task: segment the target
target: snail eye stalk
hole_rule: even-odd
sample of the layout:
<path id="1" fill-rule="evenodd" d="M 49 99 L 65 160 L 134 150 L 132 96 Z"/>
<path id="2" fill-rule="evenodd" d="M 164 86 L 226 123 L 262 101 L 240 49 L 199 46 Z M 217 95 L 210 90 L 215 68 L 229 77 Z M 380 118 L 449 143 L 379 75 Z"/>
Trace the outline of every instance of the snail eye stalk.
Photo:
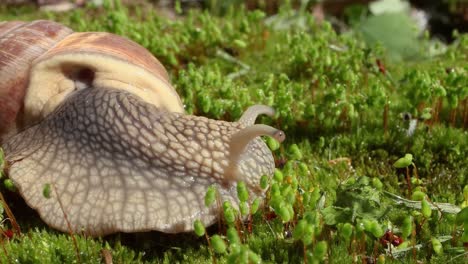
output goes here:
<path id="1" fill-rule="evenodd" d="M 253 105 L 246 110 L 241 117 L 238 122 L 243 124 L 247 126 L 251 126 L 255 123 L 256 119 L 259 115 L 264 114 L 269 116 L 272 117 L 275 115 L 275 111 L 272 107 L 264 105 Z"/>
<path id="2" fill-rule="evenodd" d="M 229 145 L 229 163 L 225 179 L 228 181 L 233 181 L 238 180 L 237 165 L 242 153 L 243 153 L 249 142 L 259 136 L 269 136 L 275 139 L 280 143 L 285 140 L 285 133 L 280 130 L 270 126 L 262 124 L 256 124 L 245 128 L 232 135 Z"/>

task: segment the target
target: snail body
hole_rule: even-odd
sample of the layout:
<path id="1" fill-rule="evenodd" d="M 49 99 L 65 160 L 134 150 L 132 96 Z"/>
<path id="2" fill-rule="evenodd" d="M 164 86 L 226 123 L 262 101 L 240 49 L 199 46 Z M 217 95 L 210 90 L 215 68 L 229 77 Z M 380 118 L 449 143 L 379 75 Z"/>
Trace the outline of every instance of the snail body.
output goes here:
<path id="1" fill-rule="evenodd" d="M 155 230 L 171 233 L 191 231 L 194 219 L 199 219 L 206 225 L 213 224 L 218 216 L 216 205 L 206 209 L 203 196 L 210 185 L 217 186 L 221 199 L 228 200 L 237 206 L 236 180 L 244 180 L 253 196 L 263 195 L 257 186 L 261 176 L 273 174 L 274 164 L 271 152 L 259 136 L 269 135 L 281 142 L 284 138 L 283 132 L 268 126 L 254 123 L 259 114 L 273 115 L 274 111 L 270 107 L 257 105 L 248 109 L 238 122 L 219 121 L 185 114 L 180 99 L 170 84 L 168 75 L 162 64 L 145 49 L 132 41 L 109 33 L 95 32 L 75 33 L 62 25 L 49 21 L 29 22 L 0 22 L 0 79 L 3 83 L 0 87 L 0 137 L 8 165 L 8 174 L 29 206 L 35 209 L 46 223 L 58 230 L 80 232 L 95 236 L 119 232 L 135 232 Z M 43 196 L 43 188 L 49 184 L 53 190 L 49 198 Z M 67 227 L 65 213 L 71 227 Z"/>

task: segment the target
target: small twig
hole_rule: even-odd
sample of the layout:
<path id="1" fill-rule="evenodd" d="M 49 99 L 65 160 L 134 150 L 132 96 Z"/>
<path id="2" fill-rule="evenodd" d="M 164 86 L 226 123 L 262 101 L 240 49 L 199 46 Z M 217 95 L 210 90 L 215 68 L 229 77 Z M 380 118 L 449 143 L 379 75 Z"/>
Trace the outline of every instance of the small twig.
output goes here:
<path id="1" fill-rule="evenodd" d="M 410 251 L 413 251 L 414 249 L 419 250 L 425 246 L 425 245 L 429 245 L 429 243 L 424 243 L 419 244 L 415 244 L 414 247 L 409 247 L 401 249 L 399 249 L 397 248 L 393 250 L 392 255 L 393 256 L 396 258 L 397 258 Z M 452 239 L 452 237 L 450 236 L 440 236 L 436 238 L 442 243 L 443 243 Z M 387 249 L 385 249 L 386 253 L 389 254 L 389 250 Z"/>
<path id="2" fill-rule="evenodd" d="M 421 209 L 421 202 L 419 201 L 414 201 L 403 198 L 399 196 L 386 191 L 383 191 L 384 194 L 388 196 L 397 204 L 401 204 L 407 207 L 415 209 Z M 456 214 L 462 210 L 458 207 L 458 206 L 447 203 L 439 203 L 431 202 L 430 205 L 432 210 L 439 210 L 445 213 Z"/>
<path id="3" fill-rule="evenodd" d="M 468 252 L 464 252 L 466 253 L 463 253 L 450 259 L 450 262 L 449 263 L 453 261 L 454 259 L 465 256 L 466 257 L 468 257 Z"/>
<path id="4" fill-rule="evenodd" d="M 221 58 L 229 62 L 239 65 L 242 69 L 236 72 L 231 73 L 226 76 L 226 77 L 230 79 L 234 79 L 241 76 L 249 73 L 251 68 L 250 66 L 246 64 L 227 53 L 223 51 L 218 49 L 216 52 L 216 55 Z"/>

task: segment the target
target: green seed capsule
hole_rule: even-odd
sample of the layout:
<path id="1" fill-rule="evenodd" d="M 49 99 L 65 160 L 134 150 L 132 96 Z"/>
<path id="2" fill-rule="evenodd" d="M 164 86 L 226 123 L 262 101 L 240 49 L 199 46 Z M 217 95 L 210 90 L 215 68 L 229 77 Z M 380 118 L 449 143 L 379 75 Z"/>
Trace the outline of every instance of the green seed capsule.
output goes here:
<path id="1" fill-rule="evenodd" d="M 255 263 L 253 264 L 261 263 L 261 258 L 255 253 L 251 250 L 249 250 L 248 255 L 249 264 L 250 263 Z"/>
<path id="2" fill-rule="evenodd" d="M 266 137 L 266 143 L 270 150 L 272 151 L 276 151 L 280 147 L 280 143 L 276 141 L 276 140 L 270 137 Z"/>
<path id="3" fill-rule="evenodd" d="M 355 184 L 356 183 L 356 179 L 354 176 L 349 178 L 348 179 L 346 182 L 347 185 L 350 186 Z"/>
<path id="4" fill-rule="evenodd" d="M 285 202 L 284 204 L 283 198 L 279 195 L 271 197 L 269 204 L 275 211 L 278 211 L 280 207 L 284 206 Z"/>
<path id="5" fill-rule="evenodd" d="M 261 202 L 260 198 L 256 198 L 252 203 L 251 208 L 251 214 L 255 214 L 258 210 L 260 206 L 260 200 Z"/>
<path id="6" fill-rule="evenodd" d="M 383 186 L 383 183 L 376 177 L 375 176 L 372 180 L 372 186 L 378 190 L 382 190 Z"/>
<path id="7" fill-rule="evenodd" d="M 314 249 L 314 254 L 315 258 L 320 259 L 318 260 L 323 260 L 324 256 L 325 257 L 327 250 L 327 245 L 326 241 L 321 241 L 317 243 Z"/>
<path id="8" fill-rule="evenodd" d="M 301 176 L 307 176 L 309 174 L 309 170 L 308 166 L 304 163 L 302 163 L 302 162 L 298 164 L 298 166 L 299 172 Z"/>
<path id="9" fill-rule="evenodd" d="M 287 203 L 290 203 L 288 204 L 293 205 L 295 203 L 296 199 L 296 194 L 292 191 L 287 193 L 285 198 L 286 198 Z"/>
<path id="10" fill-rule="evenodd" d="M 228 201 L 224 201 L 222 206 L 223 208 L 223 210 L 225 210 L 229 208 L 232 208 L 232 206 L 230 202 Z"/>
<path id="11" fill-rule="evenodd" d="M 216 234 L 211 237 L 211 244 L 213 248 L 216 253 L 222 254 L 226 252 L 226 245 L 224 241 L 220 236 Z"/>
<path id="12" fill-rule="evenodd" d="M 324 225 L 320 224 L 316 225 L 315 224 L 314 234 L 317 236 L 321 235 L 321 233 L 323 229 Z"/>
<path id="13" fill-rule="evenodd" d="M 431 214 L 432 214 L 432 210 L 430 205 L 428 201 L 425 199 L 424 198 L 421 202 L 421 211 L 424 217 L 426 218 L 430 218 Z"/>
<path id="14" fill-rule="evenodd" d="M 341 231 L 341 235 L 346 239 L 344 240 L 349 241 L 351 237 L 353 230 L 353 226 L 349 223 L 345 223 L 342 228 Z"/>
<path id="15" fill-rule="evenodd" d="M 416 186 L 417 186 L 415 189 L 419 187 L 419 188 L 421 187 L 417 185 L 421 185 L 423 182 L 422 180 L 415 177 L 412 177 L 411 180 L 411 184 L 415 185 Z"/>
<path id="16" fill-rule="evenodd" d="M 227 258 L 226 263 L 229 264 L 236 264 L 241 263 L 237 260 L 239 259 L 239 254 L 240 253 L 236 252 L 237 253 L 231 252 Z"/>
<path id="17" fill-rule="evenodd" d="M 287 206 L 281 206 L 278 211 L 277 213 L 281 218 L 283 222 L 288 222 L 290 220 L 291 216 L 290 214 Z"/>
<path id="18" fill-rule="evenodd" d="M 365 231 L 370 232 L 371 232 L 372 228 L 372 221 L 368 219 L 363 219 L 362 223 Z"/>
<path id="19" fill-rule="evenodd" d="M 370 231 L 374 236 L 375 238 L 379 238 L 383 236 L 384 235 L 384 231 L 380 225 L 377 221 L 372 221 L 371 225 L 371 229 Z"/>
<path id="20" fill-rule="evenodd" d="M 273 196 L 280 196 L 281 194 L 280 188 L 278 184 L 278 182 L 277 184 L 276 182 L 272 184 L 270 193 L 272 197 Z"/>
<path id="21" fill-rule="evenodd" d="M 289 152 L 291 156 L 291 158 L 297 160 L 301 160 L 302 158 L 303 157 L 301 152 L 298 146 L 296 145 L 298 144 L 292 144 L 289 148 Z"/>
<path id="22" fill-rule="evenodd" d="M 425 196 L 426 198 L 426 194 L 423 192 L 419 191 L 415 191 L 415 193 L 414 191 L 411 198 L 413 199 L 411 200 L 420 201 L 424 200 Z"/>
<path id="23" fill-rule="evenodd" d="M 183 11 L 181 5 L 180 1 L 175 1 L 175 4 L 174 9 L 176 13 L 176 14 L 181 15 Z"/>
<path id="24" fill-rule="evenodd" d="M 305 229 L 307 225 L 307 221 L 304 219 L 300 219 L 302 220 L 299 220 L 293 232 L 293 238 L 296 240 L 301 240 L 304 235 Z"/>
<path id="25" fill-rule="evenodd" d="M 237 183 L 237 193 L 238 197 L 241 202 L 246 202 L 248 200 L 249 196 L 245 182 L 241 181 Z"/>
<path id="26" fill-rule="evenodd" d="M 199 96 L 199 100 L 203 113 L 209 113 L 210 110 L 212 106 L 212 102 L 210 97 L 206 94 L 202 94 Z"/>
<path id="27" fill-rule="evenodd" d="M 232 208 L 228 208 L 224 210 L 224 216 L 227 223 L 231 224 L 235 222 L 236 218 L 234 210 Z"/>
<path id="28" fill-rule="evenodd" d="M 309 205 L 312 209 L 316 207 L 316 204 L 320 197 L 320 189 L 316 187 L 312 192 L 311 195 L 309 203 Z"/>
<path id="29" fill-rule="evenodd" d="M 216 199 L 216 188 L 213 186 L 209 186 L 207 190 L 205 196 L 205 205 L 206 207 L 210 207 Z"/>
<path id="30" fill-rule="evenodd" d="M 412 164 L 412 160 L 413 158 L 412 154 L 406 154 L 405 156 L 397 160 L 393 165 L 394 167 L 399 168 L 405 168 Z"/>
<path id="31" fill-rule="evenodd" d="M 294 210 L 292 205 L 291 204 L 287 204 L 286 206 L 288 210 L 288 212 L 290 216 L 290 220 L 294 217 L 295 213 L 294 215 Z"/>
<path id="32" fill-rule="evenodd" d="M 266 189 L 268 186 L 269 181 L 268 176 L 264 175 L 260 178 L 260 186 L 262 189 Z"/>
<path id="33" fill-rule="evenodd" d="M 282 172 L 280 170 L 276 169 L 275 168 L 274 175 L 273 177 L 276 182 L 282 182 L 284 177 Z"/>
<path id="34" fill-rule="evenodd" d="M 407 216 L 403 221 L 401 228 L 402 233 L 402 237 L 405 238 L 406 238 L 411 234 L 412 230 L 412 224 L 413 220 L 411 216 Z"/>
<path id="35" fill-rule="evenodd" d="M 241 244 L 241 242 L 236 229 L 233 227 L 229 227 L 226 232 L 226 237 L 227 235 L 228 241 L 232 244 Z"/>
<path id="36" fill-rule="evenodd" d="M 235 39 L 233 42 L 234 45 L 239 48 L 245 48 L 247 45 L 247 43 L 239 39 Z"/>
<path id="37" fill-rule="evenodd" d="M 246 202 L 242 202 L 239 204 L 239 208 L 241 215 L 245 215 L 244 216 L 249 214 L 249 208 L 247 203 Z"/>
<path id="38" fill-rule="evenodd" d="M 438 255 L 442 255 L 443 253 L 443 248 L 441 243 L 438 239 L 433 237 L 432 239 L 431 237 L 431 242 L 435 253 Z"/>
<path id="39" fill-rule="evenodd" d="M 16 188 L 12 180 L 10 179 L 5 179 L 3 183 L 4 183 L 5 188 L 9 190 L 10 191 L 15 192 L 16 190 Z"/>
<path id="40" fill-rule="evenodd" d="M 43 192 L 43 196 L 48 199 L 49 198 L 50 198 L 51 189 L 51 185 L 47 183 L 47 184 L 44 185 Z"/>
<path id="41" fill-rule="evenodd" d="M 320 149 L 324 147 L 325 147 L 325 139 L 322 135 L 319 139 L 318 145 Z"/>
<path id="42" fill-rule="evenodd" d="M 311 244 L 313 241 L 315 237 L 315 226 L 308 223 L 304 229 L 304 233 L 302 239 L 303 242 L 306 246 Z"/>
<path id="43" fill-rule="evenodd" d="M 385 264 L 385 255 L 381 254 L 381 256 L 380 254 L 377 260 L 377 264 Z"/>
<path id="44" fill-rule="evenodd" d="M 362 221 L 358 221 L 358 222 L 355 227 L 355 231 L 357 236 L 363 235 L 361 234 L 365 231 L 364 227 L 364 223 L 363 225 Z"/>
<path id="45" fill-rule="evenodd" d="M 298 182 L 297 178 L 293 175 L 294 176 L 290 176 L 290 181 L 288 181 L 288 182 L 295 191 L 298 187 Z"/>
<path id="46" fill-rule="evenodd" d="M 295 162 L 290 160 L 288 161 L 287 161 L 283 168 L 283 173 L 286 175 L 293 175 L 294 173 L 294 166 Z"/>
<path id="47" fill-rule="evenodd" d="M 405 241 L 396 247 L 399 249 L 404 249 L 409 247 L 410 245 L 410 241 Z"/>
<path id="48" fill-rule="evenodd" d="M 310 224 L 311 224 L 315 225 L 319 223 L 320 219 L 320 213 L 318 211 L 312 212 L 310 211 L 305 213 L 303 218 Z"/>
<path id="49" fill-rule="evenodd" d="M 242 245 L 240 248 L 239 256 L 238 261 L 238 263 L 248 263 L 249 248 L 247 245 Z"/>
<path id="50" fill-rule="evenodd" d="M 290 193 L 293 192 L 292 187 L 289 185 L 284 184 L 284 186 L 283 184 L 280 188 L 281 193 L 283 197 L 288 196 L 286 195 Z"/>
<path id="51" fill-rule="evenodd" d="M 196 221 L 195 219 L 194 226 L 194 230 L 195 234 L 199 237 L 203 236 L 205 233 L 205 228 L 201 221 L 197 219 Z"/>

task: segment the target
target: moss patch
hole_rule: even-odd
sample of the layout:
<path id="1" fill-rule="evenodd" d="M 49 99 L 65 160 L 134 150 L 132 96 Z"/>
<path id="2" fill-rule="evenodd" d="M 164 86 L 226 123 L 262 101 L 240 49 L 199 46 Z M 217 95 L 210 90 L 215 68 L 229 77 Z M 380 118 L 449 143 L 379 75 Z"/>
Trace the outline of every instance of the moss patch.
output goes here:
<path id="1" fill-rule="evenodd" d="M 391 262 L 420 260 L 424 262 L 439 263 L 449 260 L 461 263 L 465 260 L 463 244 L 467 231 L 444 206 L 457 208 L 468 205 L 467 170 L 468 82 L 467 65 L 468 35 L 462 35 L 440 55 L 416 62 L 395 63 L 387 59 L 386 51 L 378 45 L 369 47 L 355 34 L 337 34 L 328 23 L 317 24 L 309 14 L 300 13 L 302 26 L 274 27 L 261 11 L 248 12 L 241 9 L 229 12 L 221 18 L 202 11 L 192 11 L 176 20 L 165 18 L 155 12 L 134 7 L 106 4 L 105 8 L 90 7 L 59 15 L 37 12 L 31 8 L 10 9 L 0 8 L 0 20 L 54 19 L 78 31 L 108 31 L 128 37 L 150 50 L 167 68 L 188 113 L 232 121 L 237 119 L 248 106 L 261 103 L 273 106 L 279 112 L 275 118 L 265 118 L 260 122 L 269 123 L 284 130 L 289 138 L 274 154 L 282 175 L 268 181 L 268 206 L 260 210 L 246 224 L 236 220 L 233 226 L 240 234 L 240 243 L 234 243 L 224 236 L 229 225 L 213 226 L 208 231 L 209 236 L 219 233 L 227 244 L 227 253 L 213 255 L 221 262 L 243 262 L 257 258 L 274 263 L 319 262 L 325 260 L 335 263 L 361 262 L 370 259 Z M 21 200 L 2 187 L 24 232 L 22 236 L 0 236 L 0 262 L 40 263 L 96 263 L 103 259 L 102 249 L 109 250 L 116 263 L 146 262 L 151 263 L 208 263 L 213 261 L 206 240 L 191 234 L 171 236 L 153 232 L 145 234 L 120 234 L 100 239 L 94 239 L 75 234 L 76 247 L 71 236 L 58 233 L 44 226 L 37 217 L 24 217 L 20 210 L 27 210 Z M 435 207 L 430 216 L 419 208 L 417 203 L 403 202 L 390 194 L 410 199 L 416 190 L 426 195 L 422 197 Z M 394 168 L 393 163 L 408 153 L 413 155 L 412 165 L 402 168 Z M 399 249 L 389 236 L 387 229 L 403 240 Z M 0 224 L 4 233 L 12 228 L 7 220 Z M 441 241 L 443 250 L 436 250 L 433 240 Z M 279 13 L 276 24 L 285 22 Z"/>

